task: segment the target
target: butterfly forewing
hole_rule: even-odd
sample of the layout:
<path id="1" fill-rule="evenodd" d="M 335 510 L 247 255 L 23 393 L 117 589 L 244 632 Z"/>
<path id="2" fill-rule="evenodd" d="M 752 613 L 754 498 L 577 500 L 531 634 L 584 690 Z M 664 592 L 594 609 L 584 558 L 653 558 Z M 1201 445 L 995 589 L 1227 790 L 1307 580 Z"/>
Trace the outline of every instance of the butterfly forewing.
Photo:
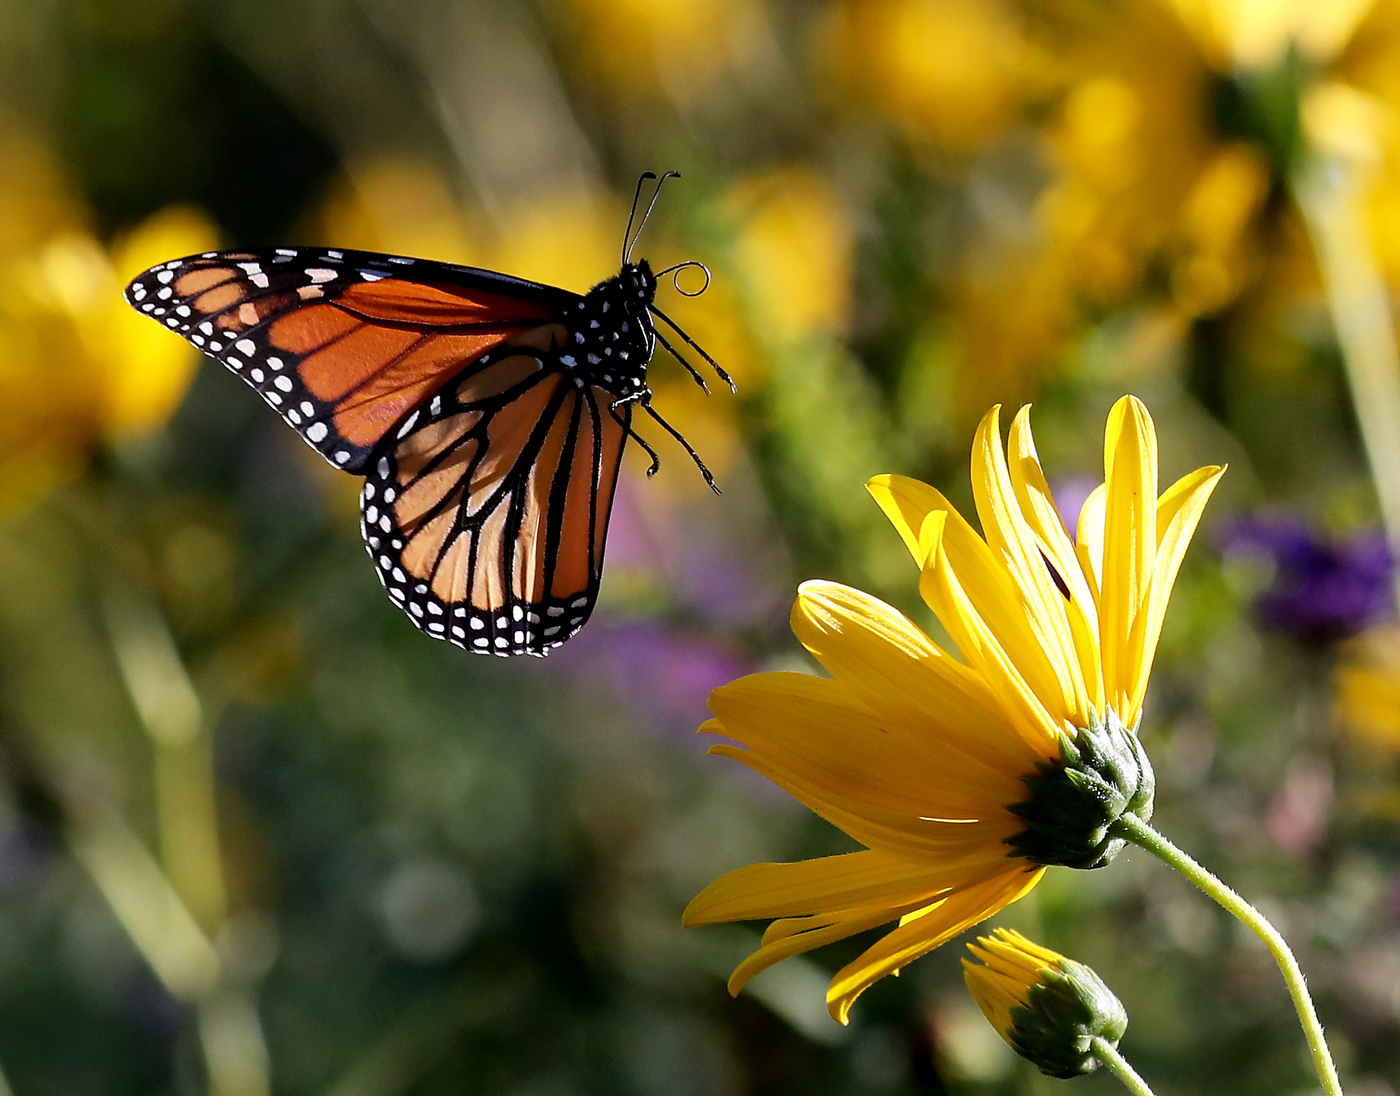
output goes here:
<path id="1" fill-rule="evenodd" d="M 126 290 L 129 302 L 244 378 L 306 441 L 336 467 L 362 472 L 383 437 L 463 367 L 504 343 L 549 323 L 579 297 L 569 292 L 476 269 L 367 252 L 288 248 L 207 254 L 164 263 L 137 277 Z"/>
<path id="2" fill-rule="evenodd" d="M 478 652 L 502 654 L 542 654 L 574 634 L 590 615 L 598 590 L 608 515 L 627 427 L 628 408 L 612 411 L 613 397 L 600 388 L 582 386 L 549 365 L 542 350 L 557 333 L 544 330 L 491 354 L 453 381 L 387 439 L 370 468 L 362 497 L 362 527 L 368 548 L 391 599 L 426 633 Z"/>

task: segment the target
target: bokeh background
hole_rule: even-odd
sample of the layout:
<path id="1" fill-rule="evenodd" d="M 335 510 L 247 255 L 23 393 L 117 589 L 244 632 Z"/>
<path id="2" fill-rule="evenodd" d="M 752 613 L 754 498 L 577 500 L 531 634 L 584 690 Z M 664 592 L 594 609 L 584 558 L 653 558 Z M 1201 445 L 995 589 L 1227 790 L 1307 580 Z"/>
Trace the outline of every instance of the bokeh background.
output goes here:
<path id="1" fill-rule="evenodd" d="M 1396 1096 L 1400 1082 L 1400 632 L 1393 631 L 1392 548 L 1400 528 L 1400 384 L 1392 316 L 1400 264 L 1400 0 L 0 0 L 0 1092 L 51 1094 L 654 1096 L 1055 1093 L 1061 1087 L 1013 1057 L 970 1003 L 952 944 L 867 992 L 847 1029 L 825 1016 L 823 984 L 861 942 L 784 962 L 732 1001 L 723 982 L 759 927 L 680 928 L 680 909 L 703 884 L 742 863 L 845 851 L 847 839 L 705 748 L 697 735 L 708 689 L 756 668 L 811 668 L 785 627 L 796 582 L 819 575 L 871 589 L 929 625 L 906 553 L 861 486 L 886 471 L 925 477 L 965 505 L 971 428 L 989 404 L 1032 402 L 1040 452 L 1069 517 L 1100 474 L 1103 414 L 1124 391 L 1145 399 L 1160 430 L 1164 480 L 1205 463 L 1231 464 L 1178 584 L 1142 731 L 1158 771 L 1161 828 L 1265 909 L 1297 947 L 1353 1096 Z M 657 405 L 703 453 L 725 491 L 714 499 L 680 449 L 660 436 L 661 473 L 630 452 L 618 496 L 599 611 L 583 633 L 545 661 L 480 659 L 422 636 L 386 601 L 357 537 L 356 481 L 329 470 L 235 378 L 124 306 L 119 287 L 149 263 L 217 246 L 319 242 L 467 262 L 582 290 L 613 272 L 637 174 L 678 168 L 637 251 L 660 265 L 701 258 L 715 273 L 707 294 L 660 301 L 737 378 L 741 394 L 705 396 L 664 356 L 652 368 Z M 1132 851 L 1098 873 L 1053 872 L 1000 921 L 1096 967 L 1132 1016 L 1123 1049 L 1161 1094 L 1310 1092 L 1304 1047 L 1269 957 L 1164 867 Z M 1074 1084 L 1090 1095 L 1117 1088 L 1098 1075 Z"/>

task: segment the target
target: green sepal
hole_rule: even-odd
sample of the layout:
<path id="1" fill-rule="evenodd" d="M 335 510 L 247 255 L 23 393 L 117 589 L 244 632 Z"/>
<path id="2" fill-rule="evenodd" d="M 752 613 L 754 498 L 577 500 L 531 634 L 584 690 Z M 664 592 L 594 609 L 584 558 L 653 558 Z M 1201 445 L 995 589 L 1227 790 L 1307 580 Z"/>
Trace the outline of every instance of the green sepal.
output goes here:
<path id="1" fill-rule="evenodd" d="M 1013 1007 L 1010 1011 L 1012 1027 L 1005 1035 L 1013 1047 L 1048 1076 L 1069 1078 L 1091 1072 L 1100 1065 L 1092 1050 L 1092 1039 L 1097 1035 L 1116 1047 L 1127 1027 L 1128 1019 L 1122 1004 L 1093 970 L 1072 960 L 1062 958 L 1056 966 L 1039 971 L 1039 981 L 1028 991 L 1028 1007 Z"/>
<path id="2" fill-rule="evenodd" d="M 1109 832 L 1111 825 L 1127 811 L 1146 821 L 1152 815 L 1155 780 L 1150 761 L 1138 738 L 1110 709 L 1103 718 L 1091 714 L 1089 727 L 1059 733 L 1060 760 L 1038 764 L 1036 772 L 1023 778 L 1030 792 L 1028 799 L 1007 808 L 1026 823 L 1025 829 L 1005 840 L 1018 856 L 1036 863 L 1085 869 L 1101 867 L 1110 862 L 1127 842 Z"/>

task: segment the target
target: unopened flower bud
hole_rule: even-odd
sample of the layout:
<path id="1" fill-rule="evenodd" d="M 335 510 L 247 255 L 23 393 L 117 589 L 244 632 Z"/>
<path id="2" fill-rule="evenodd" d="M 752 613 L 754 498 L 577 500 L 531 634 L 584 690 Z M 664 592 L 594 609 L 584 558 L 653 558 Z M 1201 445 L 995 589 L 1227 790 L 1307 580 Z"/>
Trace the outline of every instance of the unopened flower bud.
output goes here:
<path id="1" fill-rule="evenodd" d="M 1120 1001 L 1091 969 L 1037 944 L 1011 929 L 997 929 L 992 937 L 982 937 L 968 948 L 978 962 L 963 959 L 966 984 L 983 1013 L 1010 1046 L 1048 1075 L 1065 1079 L 1093 1071 L 1100 1064 L 1093 1051 L 1093 1038 L 1100 1037 L 1115 1047 L 1127 1027 L 1127 1015 Z"/>

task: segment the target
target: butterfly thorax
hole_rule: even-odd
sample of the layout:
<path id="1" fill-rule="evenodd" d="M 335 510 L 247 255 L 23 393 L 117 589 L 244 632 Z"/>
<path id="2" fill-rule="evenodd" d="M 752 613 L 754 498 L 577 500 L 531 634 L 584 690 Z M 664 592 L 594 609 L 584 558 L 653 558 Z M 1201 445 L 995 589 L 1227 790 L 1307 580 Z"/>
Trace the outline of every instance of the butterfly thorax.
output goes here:
<path id="1" fill-rule="evenodd" d="M 646 369 L 655 348 L 655 332 L 648 309 L 656 294 L 657 281 L 646 260 L 625 264 L 619 274 L 593 287 L 565 316 L 568 338 L 557 359 L 563 366 L 586 384 L 594 384 L 624 399 L 647 390 Z"/>

